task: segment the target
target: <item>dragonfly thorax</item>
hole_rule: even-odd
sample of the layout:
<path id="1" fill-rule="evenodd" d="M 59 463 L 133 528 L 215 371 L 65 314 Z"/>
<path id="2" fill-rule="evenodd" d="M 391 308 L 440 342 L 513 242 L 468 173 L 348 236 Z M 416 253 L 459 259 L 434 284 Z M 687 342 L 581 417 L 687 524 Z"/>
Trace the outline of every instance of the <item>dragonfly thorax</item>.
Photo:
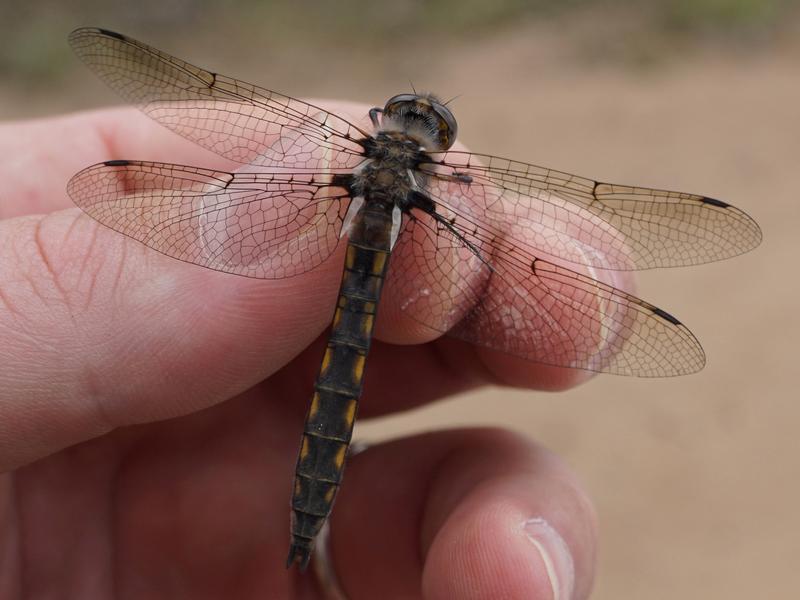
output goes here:
<path id="1" fill-rule="evenodd" d="M 416 187 L 416 178 L 412 173 L 416 173 L 418 177 L 422 176 L 417 169 L 421 162 L 431 161 L 416 141 L 403 132 L 378 131 L 374 136 L 364 140 L 365 155 L 368 159 L 353 172 L 351 187 L 355 195 L 373 199 L 384 198 L 394 204 L 402 204 L 412 189 Z"/>
<path id="2" fill-rule="evenodd" d="M 414 186 L 410 172 L 417 164 L 418 160 L 402 153 L 382 152 L 372 157 L 353 173 L 351 187 L 354 195 L 361 196 L 370 201 L 383 201 L 389 204 L 398 204 L 403 202 Z"/>

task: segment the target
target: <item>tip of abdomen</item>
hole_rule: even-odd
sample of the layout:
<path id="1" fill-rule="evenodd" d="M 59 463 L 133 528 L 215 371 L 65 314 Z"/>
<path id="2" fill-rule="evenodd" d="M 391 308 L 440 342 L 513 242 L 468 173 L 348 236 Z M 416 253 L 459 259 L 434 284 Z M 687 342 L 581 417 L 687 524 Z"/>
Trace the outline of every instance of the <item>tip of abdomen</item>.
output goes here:
<path id="1" fill-rule="evenodd" d="M 310 544 L 311 540 L 304 540 L 300 541 L 294 540 L 290 547 L 286 565 L 287 569 L 292 567 L 292 565 L 297 564 L 299 569 L 301 572 L 305 571 L 310 560 L 312 548 Z"/>

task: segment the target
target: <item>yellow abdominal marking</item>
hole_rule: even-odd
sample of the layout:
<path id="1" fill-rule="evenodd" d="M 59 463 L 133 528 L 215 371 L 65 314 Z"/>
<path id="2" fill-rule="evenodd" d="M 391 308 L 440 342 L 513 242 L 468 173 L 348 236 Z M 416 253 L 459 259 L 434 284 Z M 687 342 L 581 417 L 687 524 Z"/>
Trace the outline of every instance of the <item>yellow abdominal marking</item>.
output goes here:
<path id="1" fill-rule="evenodd" d="M 333 500 L 337 489 L 335 485 L 331 485 L 326 492 L 324 498 L 326 503 L 330 505 Z"/>
<path id="2" fill-rule="evenodd" d="M 335 328 L 337 327 L 341 319 L 341 308 L 337 308 L 335 312 L 332 327 Z"/>
<path id="3" fill-rule="evenodd" d="M 341 444 L 334 458 L 334 464 L 337 470 L 341 470 L 343 467 L 346 454 L 347 446 L 346 444 Z"/>
<path id="4" fill-rule="evenodd" d="M 365 335 L 369 335 L 372 331 L 374 319 L 373 315 L 364 315 L 362 322 L 362 330 Z"/>
<path id="5" fill-rule="evenodd" d="M 296 477 L 295 480 L 294 490 L 294 494 L 295 496 L 299 496 L 302 492 L 302 485 L 299 477 Z"/>
<path id="6" fill-rule="evenodd" d="M 303 438 L 300 451 L 300 462 L 306 459 L 309 453 L 308 437 L 304 435 Z"/>
<path id="7" fill-rule="evenodd" d="M 386 263 L 387 253 L 383 252 L 376 252 L 374 260 L 372 267 L 372 275 L 380 275 L 383 271 Z"/>
<path id="8" fill-rule="evenodd" d="M 344 418 L 346 425 L 350 428 L 352 428 L 356 413 L 357 407 L 357 400 L 353 399 L 348 402 L 345 413 Z"/>
<path id="9" fill-rule="evenodd" d="M 346 252 L 346 260 L 345 265 L 347 269 L 352 269 L 354 265 L 355 261 L 355 257 L 356 251 L 355 247 L 349 245 Z"/>
<path id="10" fill-rule="evenodd" d="M 352 373 L 354 381 L 356 384 L 360 383 L 363 377 L 366 356 L 362 355 L 358 355 L 355 359 L 353 367 L 353 373 Z"/>
<path id="11" fill-rule="evenodd" d="M 322 363 L 320 371 L 320 375 L 324 375 L 327 371 L 330 365 L 332 353 L 331 347 L 327 347 L 323 357 Z"/>
<path id="12" fill-rule="evenodd" d="M 310 406 L 309 411 L 308 417 L 310 418 L 314 417 L 317 413 L 319 409 L 319 393 L 315 392 L 312 398 L 312 401 Z"/>

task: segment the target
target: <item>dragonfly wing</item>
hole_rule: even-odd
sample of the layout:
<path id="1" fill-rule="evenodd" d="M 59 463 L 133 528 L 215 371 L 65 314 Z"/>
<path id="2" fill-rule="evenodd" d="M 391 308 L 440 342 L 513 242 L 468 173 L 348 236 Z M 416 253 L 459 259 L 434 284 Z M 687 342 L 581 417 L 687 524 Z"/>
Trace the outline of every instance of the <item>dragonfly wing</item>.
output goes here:
<path id="1" fill-rule="evenodd" d="M 748 251 L 760 243 L 762 235 L 756 222 L 741 210 L 724 202 L 700 195 L 641 187 L 604 183 L 560 171 L 493 156 L 456 151 L 433 155 L 434 162 L 426 166 L 428 170 L 450 178 L 455 173 L 470 175 L 475 192 L 461 192 L 474 198 L 481 206 L 483 213 L 498 223 L 513 224 L 518 230 L 547 231 L 549 236 L 536 249 L 570 261 L 588 264 L 601 269 L 628 270 L 693 265 L 725 259 Z M 577 242 L 587 250 L 577 256 L 573 246 Z M 458 209 L 451 201 L 451 208 Z"/>
<path id="2" fill-rule="evenodd" d="M 364 159 L 359 141 L 368 135 L 353 124 L 318 107 L 236 79 L 202 69 L 124 35 L 97 28 L 81 28 L 70 33 L 69 41 L 76 54 L 107 84 L 126 100 L 138 106 L 143 112 L 174 132 L 232 161 L 247 164 L 316 170 L 352 168 Z"/>
<path id="3" fill-rule="evenodd" d="M 297 275 L 312 269 L 324 261 L 335 249 L 349 198 L 346 191 L 333 185 L 328 174 L 304 175 L 264 173 L 232 173 L 164 163 L 119 160 L 97 164 L 79 172 L 68 183 L 68 193 L 79 207 L 99 222 L 173 258 L 217 270 L 255 278 L 276 279 Z"/>
<path id="4" fill-rule="evenodd" d="M 416 210 L 392 258 L 392 274 L 387 284 L 390 296 L 404 299 L 401 308 L 425 326 L 475 344 L 543 364 L 617 374 L 641 376 L 668 376 L 691 373 L 702 368 L 705 358 L 699 342 L 685 326 L 666 312 L 613 286 L 538 257 L 516 239 L 475 226 L 440 205 L 437 219 Z"/>

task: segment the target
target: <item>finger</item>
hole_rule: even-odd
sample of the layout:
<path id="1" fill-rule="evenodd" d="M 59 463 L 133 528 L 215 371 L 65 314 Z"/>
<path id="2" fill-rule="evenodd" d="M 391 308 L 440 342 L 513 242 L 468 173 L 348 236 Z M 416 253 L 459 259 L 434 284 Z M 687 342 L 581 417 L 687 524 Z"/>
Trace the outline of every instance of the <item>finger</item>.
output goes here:
<path id="1" fill-rule="evenodd" d="M 113 159 L 148 159 L 232 169 L 239 166 L 179 136 L 133 108 L 121 108 L 0 126 L 0 156 L 7 156 L 12 160 L 0 161 L 0 174 L 7 183 L 5 201 L 0 204 L 0 217 L 47 212 L 73 205 L 66 193 L 66 181 L 79 170 L 90 164 Z M 512 385 L 557 390 L 573 387 L 588 378 L 590 374 L 573 369 L 562 369 L 512 359 L 506 354 L 479 349 L 479 360 L 471 349 L 456 352 L 465 359 L 468 354 L 474 364 L 487 366 L 487 375 Z M 437 338 L 440 333 L 421 326 L 409 313 L 398 309 L 407 299 L 393 297 L 391 284 L 381 311 L 376 337 L 399 343 L 417 343 Z M 341 113 L 366 127 L 367 105 L 355 103 L 314 100 L 316 104 L 336 113 Z M 64 151 L 63 142 L 69 141 L 69 152 Z"/>
<path id="2" fill-rule="evenodd" d="M 0 222 L 0 455 L 4 466 L 20 464 L 122 425 L 157 420 L 201 409 L 241 392 L 287 363 L 317 336 L 328 322 L 339 276 L 335 256 L 330 267 L 287 280 L 261 281 L 226 275 L 171 260 L 101 226 L 73 208 L 43 217 L 25 217 Z"/>
<path id="3" fill-rule="evenodd" d="M 182 414 L 208 406 L 243 390 L 281 367 L 317 336 L 329 319 L 343 259 L 335 254 L 321 270 L 285 281 L 261 282 L 221 275 L 169 260 L 92 222 L 73 209 L 46 216 L 0 220 L 0 395 L 0 450 L 6 465 L 17 465 L 119 426 Z M 86 162 L 132 154 L 198 160 L 204 151 L 130 109 L 120 109 L 2 127 L 0 149 L 15 159 L 0 162 L 11 177 L 5 181 L 2 208 L 8 214 L 48 211 L 66 204 L 65 181 Z M 69 139 L 71 152 L 65 152 L 56 145 Z"/>
<path id="4" fill-rule="evenodd" d="M 66 193 L 67 181 L 77 172 L 91 164 L 114 159 L 149 160 L 203 166 L 216 169 L 234 170 L 241 166 L 195 144 L 167 129 L 134 108 L 124 107 L 0 125 L 0 177 L 5 184 L 0 207 L 0 219 L 31 214 L 39 214 L 74 206 Z M 355 109 L 365 106 L 352 103 L 323 101 L 319 104 L 345 114 L 366 115 L 366 109 L 357 113 Z"/>
<path id="5" fill-rule="evenodd" d="M 209 407 L 245 390 L 282 368 L 318 337 L 317 343 L 276 377 L 291 398 L 279 398 L 287 410 L 303 410 L 323 353 L 324 340 L 318 336 L 329 323 L 341 272 L 342 248 L 314 272 L 282 280 L 256 280 L 219 273 L 172 260 L 95 223 L 75 208 L 42 217 L 25 217 L 0 222 L 0 458 L 0 470 L 14 467 L 121 426 L 169 418 Z M 436 348 L 393 347 L 377 343 L 371 362 L 375 385 L 368 388 L 378 412 L 402 409 L 480 384 L 485 376 L 477 366 L 449 364 Z M 398 364 L 413 369 L 417 377 L 412 382 Z"/>
<path id="6" fill-rule="evenodd" d="M 596 527 L 593 509 L 570 473 L 554 456 L 507 433 L 494 430 L 460 430 L 424 435 L 371 448 L 353 458 L 331 522 L 331 547 L 334 566 L 347 597 L 354 600 L 381 596 L 478 599 L 506 598 L 579 599 L 588 597 L 594 572 Z"/>
<path id="7" fill-rule="evenodd" d="M 359 418 L 371 418 L 406 410 L 485 385 L 511 385 L 485 365 L 475 346 L 446 337 L 430 343 L 415 345 L 396 345 L 373 340 L 363 379 L 363 391 L 358 410 Z M 287 366 L 273 375 L 271 381 L 276 389 L 301 391 L 303 402 L 310 401 L 312 393 L 311 386 L 319 370 L 328 336 L 326 332 Z M 553 369 L 553 375 L 549 375 L 542 368 L 542 378 L 533 382 L 534 389 L 551 391 L 575 382 L 575 375 L 568 373 L 570 379 L 558 378 L 561 369 Z"/>
<path id="8" fill-rule="evenodd" d="M 3 352 L 0 373 L 0 414 L 4 427 L 0 432 L 0 450 L 9 465 L 16 465 L 119 426 L 184 414 L 210 405 L 242 391 L 282 366 L 318 335 L 327 323 L 341 271 L 341 249 L 315 271 L 283 281 L 256 281 L 227 276 L 171 261 L 88 220 L 73 209 L 46 216 L 0 221 L 0 299 L 5 309 L 0 316 L 0 346 Z M 126 139 L 118 115 L 98 118 L 104 125 L 98 129 L 96 116 L 83 116 L 97 131 L 98 152 Z M 52 167 L 42 179 L 52 179 L 65 164 L 62 158 L 52 157 Z M 449 350 L 434 368 L 458 368 L 447 360 L 459 354 Z M 383 330 L 390 339 L 404 324 L 391 322 Z M 144 136 L 132 139 L 144 147 L 155 139 Z M 409 393 L 407 404 L 421 398 Z M 424 341 L 411 335 L 405 341 Z M 53 132 L 66 131 L 54 125 Z"/>
<path id="9" fill-rule="evenodd" d="M 4 182 L 4 200 L 0 205 L 0 219 L 30 214 L 40 214 L 74 206 L 66 193 L 66 185 L 71 176 L 88 165 L 111 159 L 140 159 L 181 161 L 224 167 L 224 160 L 169 131 L 133 108 L 110 109 L 0 125 L 0 174 Z"/>

